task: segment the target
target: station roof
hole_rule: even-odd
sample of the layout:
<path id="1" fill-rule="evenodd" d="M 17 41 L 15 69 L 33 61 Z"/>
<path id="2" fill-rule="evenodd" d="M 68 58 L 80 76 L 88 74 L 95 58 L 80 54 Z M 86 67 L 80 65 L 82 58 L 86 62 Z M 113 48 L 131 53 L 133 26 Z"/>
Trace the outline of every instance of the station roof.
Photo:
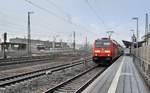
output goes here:
<path id="1" fill-rule="evenodd" d="M 123 40 L 122 41 L 127 48 L 129 48 L 132 44 L 132 42 Z M 146 41 L 142 41 L 138 42 L 138 47 L 141 47 L 143 45 L 141 44 L 145 42 Z M 135 44 L 134 46 L 136 46 Z"/>
<path id="2" fill-rule="evenodd" d="M 127 48 L 129 48 L 132 44 L 132 42 L 123 40 L 122 41 Z"/>

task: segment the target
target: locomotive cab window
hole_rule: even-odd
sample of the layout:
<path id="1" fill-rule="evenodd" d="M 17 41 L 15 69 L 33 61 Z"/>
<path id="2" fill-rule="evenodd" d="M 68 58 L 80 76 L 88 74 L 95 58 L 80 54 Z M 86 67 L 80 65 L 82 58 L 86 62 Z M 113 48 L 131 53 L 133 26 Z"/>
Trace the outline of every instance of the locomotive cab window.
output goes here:
<path id="1" fill-rule="evenodd" d="M 102 42 L 100 40 L 96 40 L 95 43 L 95 47 L 97 48 L 102 47 Z"/>
<path id="2" fill-rule="evenodd" d="M 96 40 L 95 43 L 95 47 L 98 48 L 105 47 L 105 48 L 110 46 L 110 42 L 107 40 L 108 41 L 104 40 L 100 41 L 102 40 Z"/>
<path id="3" fill-rule="evenodd" d="M 103 45 L 105 46 L 109 46 L 110 44 L 110 42 L 104 42 Z"/>
<path id="4" fill-rule="evenodd" d="M 107 48 L 108 47 L 110 46 L 110 42 L 108 41 L 103 41 L 103 47 Z"/>

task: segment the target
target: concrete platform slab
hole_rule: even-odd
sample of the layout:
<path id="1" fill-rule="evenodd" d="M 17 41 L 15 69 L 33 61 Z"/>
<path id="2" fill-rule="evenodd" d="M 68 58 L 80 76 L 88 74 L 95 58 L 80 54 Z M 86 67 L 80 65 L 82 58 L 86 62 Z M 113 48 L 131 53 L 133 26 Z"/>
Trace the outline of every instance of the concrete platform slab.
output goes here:
<path id="1" fill-rule="evenodd" d="M 138 72 L 134 65 L 132 57 L 128 56 L 123 56 L 121 57 L 105 71 L 90 85 L 89 86 L 89 87 L 85 89 L 82 93 L 150 93 L 150 92 L 148 88 Z"/>

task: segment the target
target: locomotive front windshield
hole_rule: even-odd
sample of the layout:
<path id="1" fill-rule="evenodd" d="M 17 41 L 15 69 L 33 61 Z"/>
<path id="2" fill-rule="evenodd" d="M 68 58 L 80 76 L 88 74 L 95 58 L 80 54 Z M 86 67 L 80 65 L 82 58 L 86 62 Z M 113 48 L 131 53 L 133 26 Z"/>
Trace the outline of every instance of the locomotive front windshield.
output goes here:
<path id="1" fill-rule="evenodd" d="M 102 47 L 106 48 L 110 46 L 110 41 L 108 40 L 96 40 L 95 43 L 95 47 L 97 48 L 101 48 Z"/>

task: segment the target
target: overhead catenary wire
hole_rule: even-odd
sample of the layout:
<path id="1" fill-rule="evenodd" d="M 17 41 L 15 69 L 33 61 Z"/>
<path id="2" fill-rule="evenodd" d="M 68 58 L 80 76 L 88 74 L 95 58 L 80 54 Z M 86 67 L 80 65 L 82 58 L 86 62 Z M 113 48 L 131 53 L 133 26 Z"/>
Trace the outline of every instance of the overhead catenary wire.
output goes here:
<path id="1" fill-rule="evenodd" d="M 21 25 L 20 23 L 19 24 L 16 24 L 16 19 L 17 21 L 19 20 L 16 18 L 15 17 L 12 17 L 12 15 L 11 15 L 11 19 L 15 20 L 15 23 L 14 22 L 11 22 L 6 20 L 0 20 L 0 23 L 1 21 L 4 21 L 4 24 L 14 25 L 15 26 L 26 28 L 26 25 Z M 41 22 L 40 22 L 40 26 L 37 26 L 38 24 L 35 25 L 32 25 L 32 28 L 37 28 L 38 27 L 38 28 L 40 27 L 44 29 L 51 30 L 49 29 L 49 25 L 47 26 L 47 24 L 42 24 L 42 25 L 45 25 L 44 27 L 41 26 Z M 9 15 L 5 14 L 6 13 L 0 12 L 0 15 L 4 15 L 4 17 L 10 17 Z M 26 21 L 21 20 L 21 22 L 24 22 L 22 24 L 26 24 Z M 45 20 L 41 20 L 45 22 Z M 8 18 L 7 18 L 8 19 Z M 10 19 L 10 18 L 9 19 Z"/>
<path id="2" fill-rule="evenodd" d="M 0 23 L 0 32 L 5 33 L 3 32 L 8 32 L 8 35 L 10 35 L 18 37 L 18 35 L 16 34 L 22 35 L 23 35 L 23 36 L 27 34 L 26 31 L 26 27 L 22 25 L 18 25 L 11 22 L 7 22 L 7 21 L 3 23 Z M 45 35 L 39 32 L 38 34 L 38 32 L 34 33 L 35 32 L 31 33 L 31 35 L 36 36 L 40 36 L 44 37 L 48 35 Z M 43 29 L 41 28 L 42 31 L 44 31 L 44 29 L 49 31 L 51 29 L 49 29 L 45 27 Z M 33 28 L 34 30 L 37 29 L 39 30 L 39 28 L 38 27 L 34 28 L 36 27 Z"/>
<path id="3" fill-rule="evenodd" d="M 99 20 L 98 23 L 102 23 L 105 27 L 108 27 L 104 21 L 97 13 L 90 3 L 89 4 L 89 0 L 87 0 L 85 1 L 90 9 L 98 19 Z"/>
<path id="4" fill-rule="evenodd" d="M 59 7 L 61 6 L 56 5 L 53 1 L 49 0 L 45 0 L 47 1 L 51 4 L 55 6 L 58 10 L 65 14 L 68 18 L 68 20 L 71 20 L 71 14 L 70 14 L 62 9 L 62 8 Z M 89 30 L 85 27 L 80 25 L 78 26 L 88 31 Z M 92 32 L 95 36 L 95 34 L 98 35 L 96 33 Z"/>
<path id="5" fill-rule="evenodd" d="M 15 33 L 12 35 L 16 34 L 15 35 L 18 36 L 17 34 L 20 33 L 18 34 L 26 35 L 28 33 L 24 30 L 26 30 L 26 28 L 22 29 L 24 28 L 20 29 L 22 28 L 17 28 L 9 27 L 5 25 L 4 26 L 0 25 L 0 32 L 8 32 L 8 34 Z M 32 32 L 34 33 L 31 33 L 31 35 L 35 35 L 36 37 L 38 35 L 45 37 L 44 33 L 43 36 L 42 33 L 38 32 L 40 33 L 35 32 L 37 33 Z M 43 31 L 43 30 L 42 29 L 42 31 Z"/>
<path id="6" fill-rule="evenodd" d="M 92 31 L 91 31 L 85 27 L 80 25 L 80 24 L 73 23 L 71 20 L 68 20 L 63 17 L 62 17 L 51 11 L 37 4 L 35 4 L 35 3 L 28 0 L 25 0 L 26 2 L 44 11 L 58 18 L 59 19 L 64 21 L 70 24 L 71 25 L 76 26 L 74 27 L 79 27 L 85 30 L 85 31 L 89 31 L 95 35 L 98 35 Z M 71 15 L 70 16 L 71 18 Z"/>
<path id="7" fill-rule="evenodd" d="M 16 23 L 16 21 L 14 22 L 10 22 L 10 20 L 8 21 L 6 21 L 11 18 L 6 18 L 7 20 L 2 20 L 3 22 L 4 23 L 0 24 L 1 32 L 5 31 L 9 31 L 9 34 L 11 32 L 15 32 L 13 33 L 17 32 L 15 31 L 20 32 L 24 34 L 28 34 L 23 32 L 26 32 L 27 28 L 26 30 L 26 25 L 22 25 L 27 23 L 26 22 L 26 21 L 21 20 L 21 22 L 25 22 L 23 23 L 19 24 L 21 23 Z M 40 26 L 36 26 L 39 24 L 33 25 L 32 24 L 32 29 L 35 29 L 33 30 L 38 29 L 39 31 L 39 27 L 42 31 L 45 30 L 50 31 L 53 29 L 50 29 L 49 25 L 45 24 L 44 24 L 40 22 Z M 11 19 L 19 21 L 18 20 L 18 19 L 9 15 L 6 14 L 1 11 L 0 14 L 1 15 L 5 17 L 3 18 L 7 17 L 11 17 L 12 18 Z M 41 34 L 39 33 L 34 33 L 34 36 L 36 34 L 37 36 L 37 34 L 41 36 Z M 42 25 L 42 29 L 41 27 Z"/>
<path id="8" fill-rule="evenodd" d="M 62 20 L 70 24 L 74 24 L 73 23 L 67 20 L 63 17 L 62 17 L 51 11 L 45 8 L 40 6 L 41 5 L 36 4 L 31 1 L 27 0 L 25 0 L 26 2 L 44 11 L 52 15 L 53 15 L 61 20 Z"/>
<path id="9" fill-rule="evenodd" d="M 24 32 L 23 34 L 21 30 L 14 29 L 10 29 L 6 28 L 8 29 L 4 28 L 0 28 L 1 32 L 0 34 L 6 32 L 7 31 L 8 32 L 9 30 L 8 36 L 12 37 L 13 36 L 14 37 L 18 37 L 22 38 L 22 36 L 28 37 L 25 35 L 28 34 Z M 49 35 L 47 33 L 47 35 L 39 33 L 31 33 L 32 36 L 34 36 L 34 38 L 37 37 L 48 37 Z M 10 36 L 10 35 L 11 35 L 12 36 Z"/>
<path id="10" fill-rule="evenodd" d="M 26 28 L 21 26 L 8 24 L 0 24 L 0 27 L 6 28 L 4 27 L 9 28 L 14 28 L 22 30 L 25 30 Z"/>
<path id="11" fill-rule="evenodd" d="M 26 26 L 20 25 L 21 24 L 16 24 L 8 22 L 4 22 L 6 23 L 2 23 L 1 22 L 0 27 L 7 28 L 16 29 L 22 31 L 20 32 L 25 31 L 26 31 Z M 45 26 L 42 28 L 38 26 L 37 27 L 35 26 L 31 28 L 36 29 L 40 29 L 38 28 L 44 29 L 50 31 L 50 29 L 46 26 Z M 40 26 L 41 26 L 41 25 L 40 24 Z"/>
<path id="12" fill-rule="evenodd" d="M 59 6 L 52 1 L 50 0 L 46 0 L 49 4 L 55 6 L 58 10 L 64 14 L 65 14 L 68 19 L 69 21 L 71 17 L 71 15 L 65 11 Z"/>
<path id="13" fill-rule="evenodd" d="M 3 28 L 1 27 L 6 28 L 8 28 L 20 30 L 22 33 L 22 31 L 26 31 L 27 29 L 26 30 L 26 25 L 23 25 L 23 22 L 22 24 L 16 23 L 10 21 L 4 20 L 0 20 L 0 27 Z M 41 25 L 37 26 L 39 24 L 36 25 L 32 25 L 32 29 L 36 29 L 35 30 L 37 29 L 37 31 L 40 27 L 40 29 L 44 29 L 48 31 L 52 30 L 49 25 L 41 23 L 40 24 Z M 8 15 L 0 12 L 0 15 L 5 15 L 5 17 L 10 17 Z M 16 19 L 12 18 L 12 19 L 17 20 L 17 17 Z M 25 21 L 24 24 L 26 23 Z M 12 16 L 11 15 L 11 17 L 12 17 Z M 1 22 L 2 22 L 2 23 L 1 24 Z"/>
<path id="14" fill-rule="evenodd" d="M 5 19 L 7 19 L 7 20 L 1 20 L 0 23 L 0 33 L 8 32 L 8 34 L 11 38 L 11 36 L 15 37 L 13 36 L 17 37 L 26 36 L 27 33 L 26 32 L 27 28 L 26 30 L 26 25 L 21 24 L 14 22 L 9 21 L 11 20 L 8 21 L 9 18 L 10 20 L 9 16 L 10 18 L 10 15 L 8 15 L 4 13 L 0 12 L 0 15 L 5 15 L 4 18 L 7 17 L 9 17 Z M 41 29 L 40 31 L 44 31 L 45 30 L 49 31 L 53 30 L 49 28 L 49 25 L 46 25 L 42 23 L 42 24 L 40 22 L 40 26 L 38 26 L 32 25 L 32 29 L 36 30 L 37 28 L 39 32 L 39 28 Z M 42 37 L 46 37 L 44 36 L 48 37 L 46 34 L 45 36 L 43 32 L 43 34 L 40 32 L 38 33 L 37 31 L 36 33 L 34 32 L 30 34 L 34 36 L 34 37 L 37 36 Z M 11 16 L 11 18 L 11 19 L 18 20 L 18 19 Z M 25 24 L 26 24 L 25 20 L 24 23 Z M 55 30 L 54 32 L 56 32 Z M 59 31 L 58 33 L 60 33 Z M 41 27 L 42 25 L 42 28 Z"/>
<path id="15" fill-rule="evenodd" d="M 101 23 L 107 28 L 108 31 L 109 29 L 112 30 L 110 29 L 118 30 L 117 27 L 119 26 L 112 27 L 108 26 L 101 16 L 99 16 L 99 15 L 94 8 L 90 3 L 89 0 L 85 0 L 85 2 L 86 2 L 88 6 L 95 15 L 99 20 L 98 23 L 102 22 Z M 93 1 L 96 2 L 96 1 L 97 0 Z"/>
<path id="16" fill-rule="evenodd" d="M 28 30 L 26 29 L 26 21 L 24 20 L 19 21 L 17 18 L 15 19 L 15 17 L 14 18 L 11 15 L 6 16 L 6 17 L 11 17 L 13 20 L 8 20 L 8 18 L 6 18 L 6 20 L 3 20 L 4 21 L 4 25 L 2 25 L 4 27 L 2 28 L 3 30 L 1 30 L 1 32 L 6 31 L 8 32 L 8 35 L 10 33 L 11 36 L 11 33 L 13 33 L 13 36 L 19 36 L 20 34 L 24 36 L 27 34 L 26 31 Z M 68 23 L 73 25 L 79 28 L 79 27 L 82 28 L 82 30 L 89 31 L 92 32 L 94 35 L 97 35 L 97 34 L 87 28 L 87 27 L 85 27 L 79 24 L 73 23 L 71 20 L 70 21 L 65 18 L 64 18 L 60 16 L 62 18 L 67 21 L 66 22 L 68 22 Z M 47 29 L 47 30 L 50 30 L 50 29 L 48 29 L 49 26 L 47 25 L 48 27 L 47 27 L 44 25 L 45 27 L 43 27 L 43 30 Z M 39 33 L 32 33 L 32 35 L 40 35 L 41 36 L 40 32 Z M 35 25 L 32 26 L 32 29 L 34 29 L 35 30 Z M 69 15 L 69 13 L 65 12 L 63 12 Z M 7 25 L 10 25 L 8 27 L 6 27 Z M 39 29 L 41 26 L 38 26 Z M 9 22 L 9 21 L 13 21 L 13 22 Z M 71 18 L 71 15 L 70 15 L 70 18 Z M 13 20 L 16 20 L 16 21 L 13 21 Z M 42 36 L 44 36 L 43 34 Z M 38 24 L 35 24 L 38 25 Z M 42 28 L 41 29 L 42 30 Z M 29 1 L 29 0 L 28 0 Z M 59 7 L 59 6 L 58 7 Z M 57 15 L 57 14 L 56 14 Z M 59 15 L 58 16 L 59 16 Z M 4 17 L 5 17 L 5 16 Z M 8 21 L 8 22 L 7 21 Z M 41 22 L 40 22 L 41 23 Z M 6 25 L 6 26 L 5 26 Z"/>

